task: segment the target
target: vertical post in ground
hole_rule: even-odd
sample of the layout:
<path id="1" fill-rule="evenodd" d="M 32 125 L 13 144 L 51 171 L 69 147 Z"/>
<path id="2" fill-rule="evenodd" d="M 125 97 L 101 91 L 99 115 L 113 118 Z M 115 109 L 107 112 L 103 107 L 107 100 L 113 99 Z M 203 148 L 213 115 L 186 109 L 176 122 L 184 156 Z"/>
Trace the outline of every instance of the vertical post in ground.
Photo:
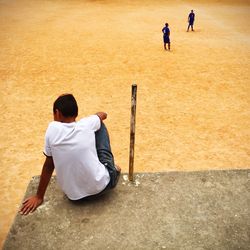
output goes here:
<path id="1" fill-rule="evenodd" d="M 136 107 L 137 89 L 137 85 L 135 84 L 132 85 L 131 102 L 131 113 L 130 130 L 130 147 L 129 164 L 129 180 L 132 181 L 133 181 L 134 163 L 134 151 L 135 135 L 136 111 Z"/>

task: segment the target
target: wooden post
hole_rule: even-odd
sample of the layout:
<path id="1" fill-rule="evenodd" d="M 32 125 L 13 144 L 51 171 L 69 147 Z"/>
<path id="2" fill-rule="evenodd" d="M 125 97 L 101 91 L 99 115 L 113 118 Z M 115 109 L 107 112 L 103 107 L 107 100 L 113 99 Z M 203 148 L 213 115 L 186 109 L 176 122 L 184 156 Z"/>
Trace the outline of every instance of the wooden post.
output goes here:
<path id="1" fill-rule="evenodd" d="M 134 163 L 134 151 L 135 135 L 136 111 L 136 104 L 137 90 L 137 86 L 138 85 L 134 84 L 132 86 L 131 104 L 131 113 L 130 130 L 130 147 L 129 164 L 129 180 L 132 181 L 133 181 Z"/>

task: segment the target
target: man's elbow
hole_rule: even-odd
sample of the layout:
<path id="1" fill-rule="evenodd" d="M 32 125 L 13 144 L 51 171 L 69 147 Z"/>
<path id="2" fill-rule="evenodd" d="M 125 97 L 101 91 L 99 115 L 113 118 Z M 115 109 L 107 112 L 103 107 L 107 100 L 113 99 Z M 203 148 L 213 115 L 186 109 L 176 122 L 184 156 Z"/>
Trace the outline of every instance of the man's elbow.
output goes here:
<path id="1" fill-rule="evenodd" d="M 100 118 L 101 122 L 102 121 L 106 119 L 107 117 L 107 113 L 103 112 L 99 112 L 95 114 Z"/>

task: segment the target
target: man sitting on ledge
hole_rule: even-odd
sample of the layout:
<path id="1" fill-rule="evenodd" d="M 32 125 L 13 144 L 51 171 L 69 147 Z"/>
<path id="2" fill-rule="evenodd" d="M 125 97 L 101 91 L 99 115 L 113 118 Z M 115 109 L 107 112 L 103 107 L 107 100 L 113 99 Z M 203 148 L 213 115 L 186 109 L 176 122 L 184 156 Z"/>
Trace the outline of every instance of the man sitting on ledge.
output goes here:
<path id="1" fill-rule="evenodd" d="M 92 197 L 98 196 L 107 190 L 115 187 L 119 178 L 121 169 L 114 164 L 114 159 L 111 150 L 108 132 L 103 122 L 107 118 L 107 114 L 103 112 L 99 112 L 86 118 L 84 118 L 76 122 L 76 118 L 78 114 L 78 108 L 76 100 L 72 94 L 65 94 L 58 97 L 53 106 L 54 121 L 50 123 L 47 129 L 45 137 L 45 144 L 44 153 L 46 157 L 43 167 L 38 188 L 36 195 L 30 197 L 23 202 L 20 213 L 26 215 L 35 210 L 38 206 L 42 204 L 46 190 L 55 167 L 57 177 L 57 181 L 60 187 L 70 200 L 80 200 Z"/>

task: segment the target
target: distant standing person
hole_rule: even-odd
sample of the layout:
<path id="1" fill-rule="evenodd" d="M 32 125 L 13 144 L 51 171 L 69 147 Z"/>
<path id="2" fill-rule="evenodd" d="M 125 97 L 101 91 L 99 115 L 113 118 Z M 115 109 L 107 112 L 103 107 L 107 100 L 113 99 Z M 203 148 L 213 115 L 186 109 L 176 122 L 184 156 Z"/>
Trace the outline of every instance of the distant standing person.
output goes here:
<path id="1" fill-rule="evenodd" d="M 166 44 L 168 44 L 168 48 L 170 51 L 170 37 L 169 39 L 170 35 L 170 29 L 167 27 L 169 26 L 168 23 L 165 23 L 165 28 L 164 26 L 162 30 L 163 34 L 163 39 L 164 45 L 164 49 L 167 50 L 166 48 Z"/>
<path id="2" fill-rule="evenodd" d="M 189 25 L 188 23 L 187 33 L 189 31 L 190 25 L 193 32 L 194 31 L 193 26 L 195 18 L 195 15 L 193 10 L 192 9 L 188 17 L 188 21 Z"/>

